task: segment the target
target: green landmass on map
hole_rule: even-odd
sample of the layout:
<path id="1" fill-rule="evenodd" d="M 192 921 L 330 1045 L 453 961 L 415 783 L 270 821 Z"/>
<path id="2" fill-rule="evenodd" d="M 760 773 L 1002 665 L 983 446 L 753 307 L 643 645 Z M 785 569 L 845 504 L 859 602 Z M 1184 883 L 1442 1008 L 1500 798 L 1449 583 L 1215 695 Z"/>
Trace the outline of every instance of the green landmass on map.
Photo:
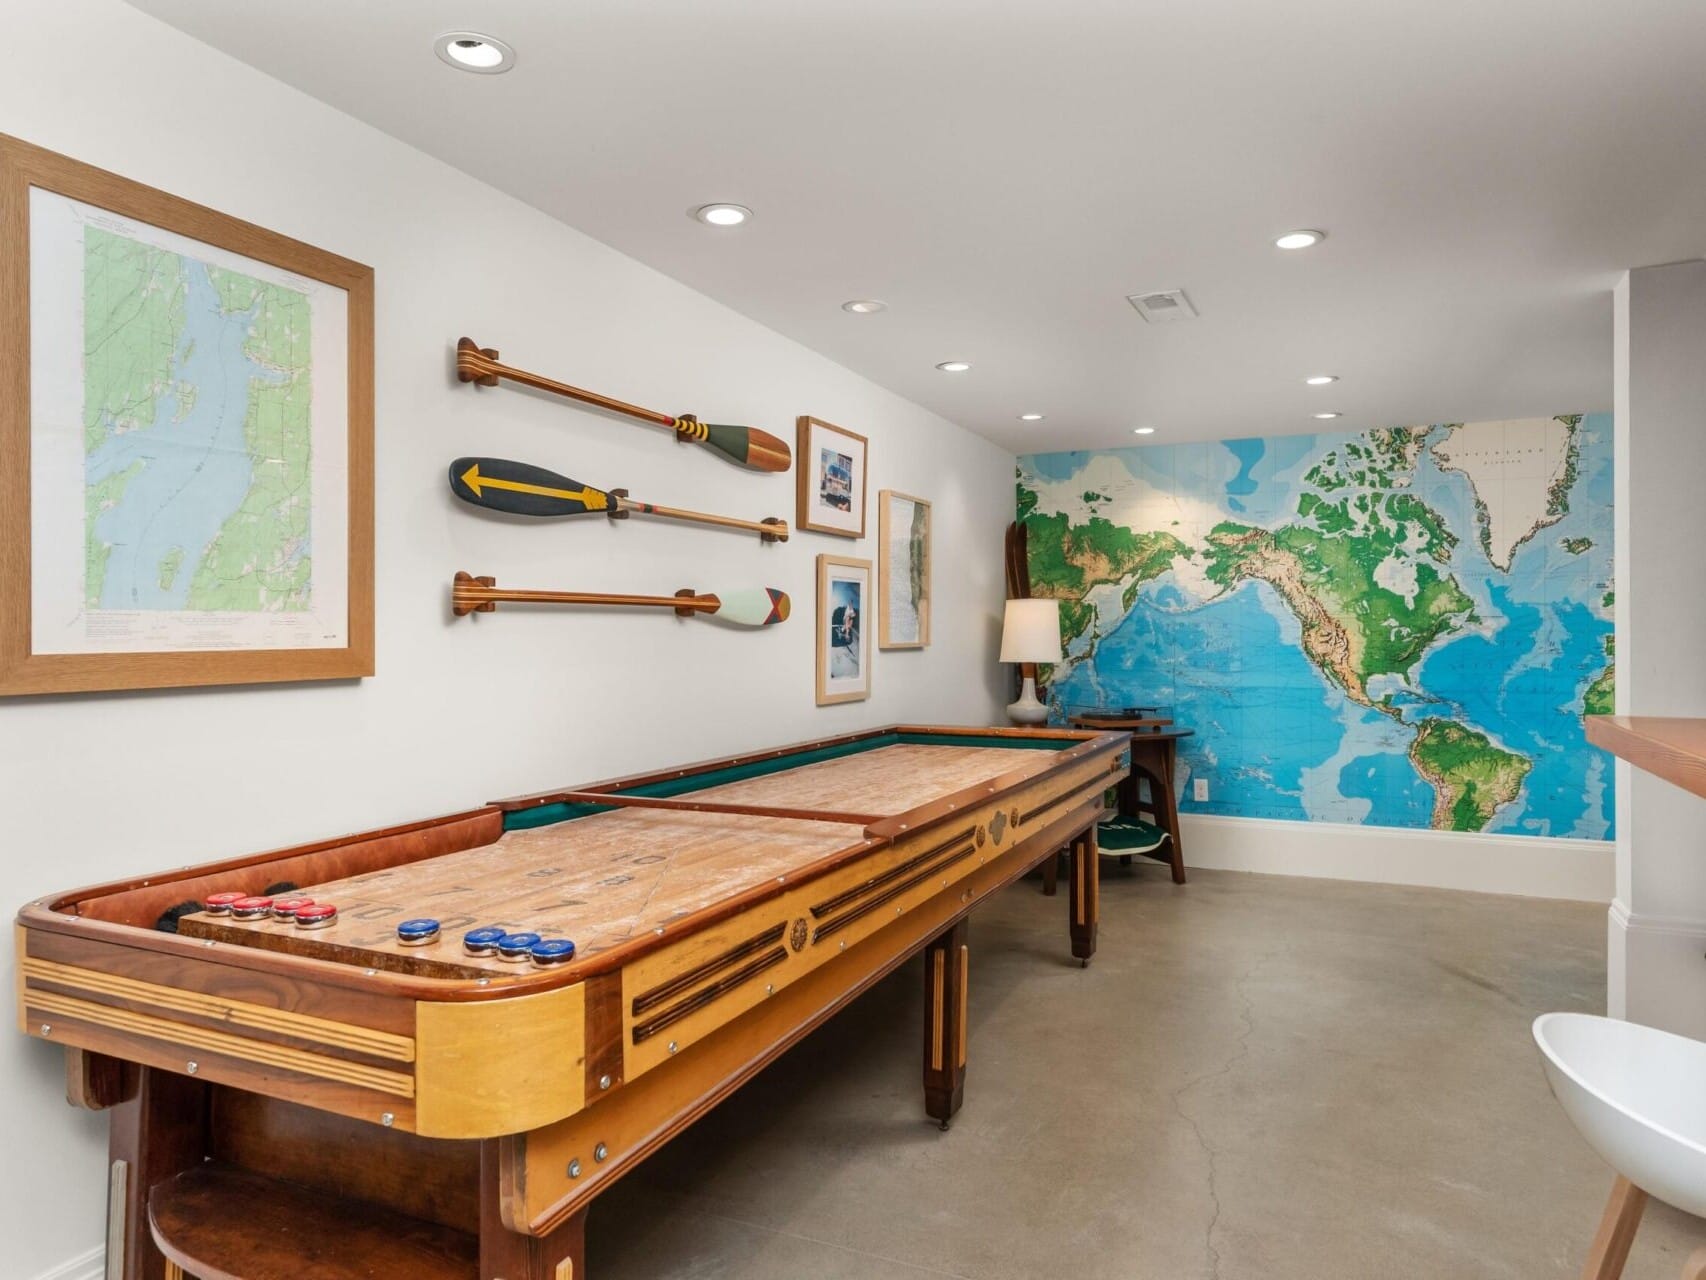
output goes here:
<path id="1" fill-rule="evenodd" d="M 159 583 L 162 590 L 170 590 L 175 582 L 182 567 L 185 556 L 184 549 L 175 547 L 171 549 L 161 561 L 159 567 Z"/>
<path id="2" fill-rule="evenodd" d="M 1034 595 L 1059 599 L 1063 644 L 1084 635 L 1095 619 L 1095 607 L 1084 598 L 1097 585 L 1126 582 L 1127 598 L 1133 598 L 1134 588 L 1165 573 L 1175 558 L 1189 554 L 1186 547 L 1174 534 L 1160 532 L 1136 532 L 1097 516 L 1082 524 L 1073 524 L 1065 514 L 1037 515 L 1035 493 L 1020 485 L 1019 510 L 1025 513 L 1031 589 Z"/>
<path id="3" fill-rule="evenodd" d="M 100 601 L 111 546 L 101 541 L 93 532 L 96 521 L 101 512 L 118 504 L 130 482 L 143 470 L 145 464 L 139 459 L 126 468 L 85 486 L 85 558 L 84 585 L 86 606 L 95 607 Z"/>
<path id="4" fill-rule="evenodd" d="M 1581 555 L 1591 549 L 1594 544 L 1589 537 L 1572 537 L 1561 540 L 1561 545 L 1565 551 L 1572 555 Z"/>
<path id="5" fill-rule="evenodd" d="M 1533 764 L 1527 758 L 1495 746 L 1485 734 L 1451 720 L 1434 718 L 1422 721 L 1407 754 L 1419 773 L 1435 789 L 1435 801 L 1431 826 L 1436 829 L 1473 832 L 1482 830 L 1500 807 L 1515 801 Z"/>
<path id="6" fill-rule="evenodd" d="M 146 425 L 155 420 L 157 399 L 175 392 L 170 373 L 186 319 L 187 284 L 181 256 L 92 226 L 84 231 L 84 421 L 85 453 L 94 453 L 112 434 Z"/>
<path id="7" fill-rule="evenodd" d="M 251 484 L 235 512 L 228 517 L 196 567 L 186 604 L 189 609 L 217 611 L 300 611 L 309 608 L 312 573 L 311 557 L 297 552 L 309 535 L 311 438 L 311 307 L 307 295 L 233 271 L 210 267 L 209 276 L 225 313 L 255 312 L 244 351 L 252 360 L 284 376 L 282 382 L 251 378 L 243 435 L 253 464 Z"/>
<path id="8" fill-rule="evenodd" d="M 1292 524 L 1273 532 L 1225 521 L 1208 535 L 1208 579 L 1229 590 L 1247 579 L 1261 580 L 1275 589 L 1301 624 L 1304 651 L 1315 666 L 1360 705 L 1386 707 L 1369 696 L 1367 682 L 1375 675 L 1408 673 L 1430 646 L 1472 616 L 1473 603 L 1450 576 L 1443 576 L 1427 561 L 1410 559 L 1415 590 L 1401 595 L 1376 581 L 1376 572 L 1401 546 L 1395 531 L 1375 524 L 1359 535 L 1331 534 Z"/>

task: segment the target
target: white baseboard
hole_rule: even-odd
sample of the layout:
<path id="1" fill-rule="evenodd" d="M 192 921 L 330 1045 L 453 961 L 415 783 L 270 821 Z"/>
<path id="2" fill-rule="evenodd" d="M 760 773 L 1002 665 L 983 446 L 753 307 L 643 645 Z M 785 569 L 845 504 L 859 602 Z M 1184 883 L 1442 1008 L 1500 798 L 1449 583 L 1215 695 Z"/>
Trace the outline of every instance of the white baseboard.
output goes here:
<path id="1" fill-rule="evenodd" d="M 37 1275 L 33 1280 L 105 1280 L 105 1246 L 97 1246 L 92 1249 Z"/>
<path id="2" fill-rule="evenodd" d="M 1610 903 L 1615 890 L 1615 843 L 1601 841 L 1429 831 L 1344 824 L 1188 815 L 1182 815 L 1182 842 L 1187 866 L 1443 888 L 1490 893 Z"/>

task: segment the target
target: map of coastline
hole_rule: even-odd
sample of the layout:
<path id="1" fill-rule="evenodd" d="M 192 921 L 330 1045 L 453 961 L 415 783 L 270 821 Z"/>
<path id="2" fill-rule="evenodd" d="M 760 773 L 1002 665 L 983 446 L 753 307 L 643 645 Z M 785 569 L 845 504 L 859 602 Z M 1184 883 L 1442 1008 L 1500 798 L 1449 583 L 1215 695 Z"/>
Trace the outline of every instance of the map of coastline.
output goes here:
<path id="1" fill-rule="evenodd" d="M 1529 421 L 1435 425 L 1341 434 L 1026 457 L 1019 461 L 1018 514 L 1028 527 L 1033 591 L 1061 599 L 1066 658 L 1051 675 L 1054 707 L 1167 703 L 1199 735 L 1185 746 L 1185 769 L 1211 776 L 1218 799 L 1186 810 L 1450 829 L 1608 838 L 1613 831 L 1608 764 L 1581 736 L 1581 715 L 1610 707 L 1615 680 L 1611 642 L 1610 419 L 1572 415 Z"/>
<path id="2" fill-rule="evenodd" d="M 303 293 L 94 226 L 84 228 L 84 603 L 92 610 L 295 612 L 311 608 L 310 501 L 311 306 Z"/>

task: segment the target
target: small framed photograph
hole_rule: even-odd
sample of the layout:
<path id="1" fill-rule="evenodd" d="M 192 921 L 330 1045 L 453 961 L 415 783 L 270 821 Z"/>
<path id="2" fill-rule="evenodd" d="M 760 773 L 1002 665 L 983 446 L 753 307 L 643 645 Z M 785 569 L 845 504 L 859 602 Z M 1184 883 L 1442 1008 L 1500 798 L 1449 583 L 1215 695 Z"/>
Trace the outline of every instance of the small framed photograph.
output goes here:
<path id="1" fill-rule="evenodd" d="M 931 541 L 930 536 L 931 504 L 926 500 L 892 490 L 879 491 L 879 529 L 878 588 L 882 606 L 879 646 L 885 649 L 924 648 L 930 640 Z"/>
<path id="2" fill-rule="evenodd" d="M 869 614 L 871 601 L 871 561 L 822 554 L 817 557 L 817 631 L 816 700 L 818 706 L 862 700 L 869 696 L 871 687 Z"/>
<path id="3" fill-rule="evenodd" d="M 865 534 L 865 484 L 867 464 L 867 438 L 806 415 L 797 418 L 797 525 L 801 529 L 858 539 Z"/>

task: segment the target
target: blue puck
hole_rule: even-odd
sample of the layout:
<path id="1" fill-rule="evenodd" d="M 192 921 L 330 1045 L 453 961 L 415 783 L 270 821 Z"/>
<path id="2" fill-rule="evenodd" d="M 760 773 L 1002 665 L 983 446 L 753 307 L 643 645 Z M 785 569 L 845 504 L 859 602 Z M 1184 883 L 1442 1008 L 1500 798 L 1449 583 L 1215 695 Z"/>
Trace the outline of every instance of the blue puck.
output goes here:
<path id="1" fill-rule="evenodd" d="M 404 945 L 421 945 L 436 940 L 440 932 L 440 921 L 429 918 L 417 918 L 400 922 L 396 929 L 398 941 Z"/>
<path id="2" fill-rule="evenodd" d="M 499 957 L 503 960 L 513 962 L 525 962 L 529 957 L 532 947 L 541 941 L 540 935 L 533 932 L 505 933 L 497 942 L 496 947 Z"/>
<path id="3" fill-rule="evenodd" d="M 487 955 L 495 951 L 500 940 L 506 936 L 506 930 L 499 927 L 491 926 L 475 929 L 465 934 L 463 938 L 464 949 L 471 955 Z"/>
<path id="4" fill-rule="evenodd" d="M 558 964 L 571 960 L 575 956 L 576 948 L 574 941 L 563 939 L 552 939 L 538 942 L 531 947 L 529 953 L 533 963 L 543 966 Z"/>

